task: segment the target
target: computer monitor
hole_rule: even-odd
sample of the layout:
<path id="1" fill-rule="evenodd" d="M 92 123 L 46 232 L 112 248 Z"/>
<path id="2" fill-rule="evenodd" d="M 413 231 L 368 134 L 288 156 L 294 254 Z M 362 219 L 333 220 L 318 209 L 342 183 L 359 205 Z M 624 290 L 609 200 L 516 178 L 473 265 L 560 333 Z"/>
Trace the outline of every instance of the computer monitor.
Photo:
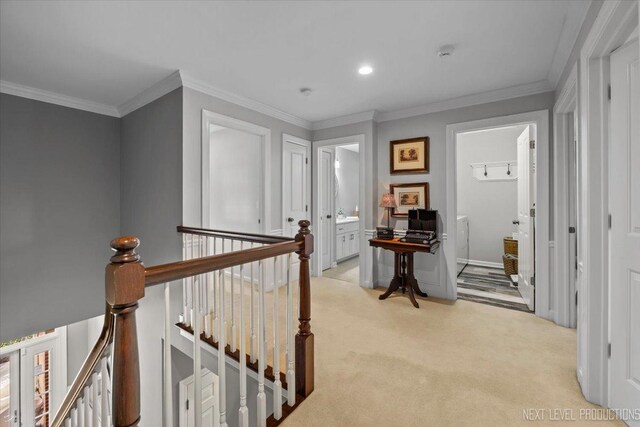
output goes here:
<path id="1" fill-rule="evenodd" d="M 418 209 L 408 210 L 408 216 L 409 220 L 408 229 L 411 230 L 416 230 L 431 231 L 436 232 L 437 222 L 437 210 Z"/>

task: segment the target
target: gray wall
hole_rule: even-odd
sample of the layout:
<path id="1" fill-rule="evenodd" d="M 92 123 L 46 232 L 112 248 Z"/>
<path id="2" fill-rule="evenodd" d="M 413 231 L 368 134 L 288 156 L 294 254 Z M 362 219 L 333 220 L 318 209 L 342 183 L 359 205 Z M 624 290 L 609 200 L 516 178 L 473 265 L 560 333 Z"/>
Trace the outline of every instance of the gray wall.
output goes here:
<path id="1" fill-rule="evenodd" d="M 110 256 L 109 241 L 118 235 L 120 230 L 120 119 L 0 93 L 0 326 L 0 342 L 19 337 L 49 328 L 68 324 L 102 314 L 104 310 L 104 269 Z"/>
<path id="2" fill-rule="evenodd" d="M 183 209 L 184 225 L 201 226 L 201 135 L 202 109 L 221 114 L 271 129 L 271 168 L 272 172 L 271 183 L 271 224 L 266 225 L 267 232 L 283 228 L 281 187 L 282 183 L 281 175 L 282 165 L 282 134 L 284 133 L 309 140 L 311 136 L 311 132 L 305 129 L 240 106 L 188 88 L 184 88 L 183 107 L 183 157 L 184 161 L 183 178 L 183 190 L 184 198 Z"/>
<path id="3" fill-rule="evenodd" d="M 378 136 L 377 143 L 378 184 L 376 200 L 389 190 L 389 183 L 406 183 L 426 181 L 430 183 L 430 207 L 439 211 L 438 226 L 440 232 L 446 232 L 444 221 L 446 217 L 446 161 L 446 125 L 451 124 L 546 109 L 550 110 L 550 130 L 551 128 L 551 112 L 554 102 L 554 92 L 544 93 L 451 110 L 379 123 L 377 129 Z M 420 136 L 430 136 L 430 173 L 413 175 L 389 175 L 389 141 Z M 415 258 L 417 277 L 425 291 L 436 297 L 447 297 L 444 276 L 445 267 L 442 247 L 438 254 L 434 255 L 417 254 Z M 378 278 L 381 286 L 387 286 L 393 270 L 393 258 L 388 254 L 384 254 L 378 262 Z M 397 228 L 406 228 L 408 221 L 391 219 Z M 384 217 L 384 208 L 376 208 L 378 223 L 381 223 Z"/>
<path id="4" fill-rule="evenodd" d="M 510 236 L 516 229 L 512 222 L 517 216 L 518 185 L 516 180 L 508 181 L 479 181 L 473 177 L 473 171 L 469 164 L 475 163 L 517 160 L 517 138 L 526 126 L 517 126 L 480 132 L 467 133 L 458 135 L 457 146 L 457 189 L 458 215 L 467 215 L 469 223 L 469 260 L 502 263 L 503 245 L 503 237 Z"/>
<path id="5" fill-rule="evenodd" d="M 176 226 L 182 224 L 182 89 L 179 88 L 122 118 L 122 233 L 135 235 L 141 239 L 140 254 L 143 262 L 148 266 L 180 260 L 182 256 L 181 238 L 176 231 Z M 162 425 L 162 411 L 158 410 L 162 397 L 162 377 L 164 298 L 162 285 L 146 289 L 137 314 L 142 396 L 141 407 L 142 425 Z M 172 286 L 172 318 L 177 319 L 181 301 L 181 286 L 175 282 Z"/>
<path id="6" fill-rule="evenodd" d="M 339 147 L 335 147 L 335 151 L 336 159 L 340 160 L 340 168 L 336 169 L 336 175 L 338 186 L 336 200 L 336 214 L 339 208 L 343 208 L 345 216 L 351 216 L 352 212 L 359 203 L 359 153 Z"/>

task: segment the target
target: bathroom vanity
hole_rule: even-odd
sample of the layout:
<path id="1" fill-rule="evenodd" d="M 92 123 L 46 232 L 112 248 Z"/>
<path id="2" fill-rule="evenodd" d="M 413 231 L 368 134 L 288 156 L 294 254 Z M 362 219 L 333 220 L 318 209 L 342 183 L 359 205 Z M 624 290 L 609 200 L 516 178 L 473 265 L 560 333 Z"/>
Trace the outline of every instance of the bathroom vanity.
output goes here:
<path id="1" fill-rule="evenodd" d="M 341 261 L 359 254 L 359 217 L 347 217 L 336 219 L 336 263 Z"/>

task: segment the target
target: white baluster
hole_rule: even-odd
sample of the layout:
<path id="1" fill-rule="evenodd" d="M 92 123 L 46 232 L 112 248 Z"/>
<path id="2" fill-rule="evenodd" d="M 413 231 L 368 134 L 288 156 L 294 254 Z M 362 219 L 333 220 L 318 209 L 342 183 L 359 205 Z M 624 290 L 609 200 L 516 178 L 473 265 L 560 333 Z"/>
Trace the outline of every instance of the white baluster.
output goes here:
<path id="1" fill-rule="evenodd" d="M 91 427 L 91 413 L 90 398 L 91 394 L 90 385 L 84 386 L 83 393 L 84 416 L 84 427 Z"/>
<path id="2" fill-rule="evenodd" d="M 187 279 L 185 278 L 182 282 L 182 291 L 183 309 L 181 317 L 180 322 L 186 325 L 188 321 L 188 314 L 187 291 Z M 187 234 L 183 234 L 183 260 L 187 260 Z"/>
<path id="3" fill-rule="evenodd" d="M 235 284 L 234 269 L 232 266 L 231 271 L 231 285 L 230 292 L 231 296 L 230 301 L 231 308 L 230 312 L 231 320 L 231 331 L 230 348 L 232 352 L 235 352 L 237 347 L 236 338 L 236 331 L 235 312 L 234 308 L 235 296 Z M 231 240 L 231 253 L 234 249 L 234 240 Z"/>
<path id="4" fill-rule="evenodd" d="M 110 427 L 109 394 L 109 389 L 110 379 L 107 367 L 107 358 L 102 358 L 100 367 L 101 385 L 101 400 L 100 407 L 101 427 Z M 171 423 L 167 425 L 171 426 Z"/>
<path id="5" fill-rule="evenodd" d="M 91 390 L 92 392 L 91 399 L 92 427 L 99 427 L 99 413 L 98 409 L 99 403 L 99 391 L 98 376 L 97 372 L 92 373 L 91 386 Z"/>
<path id="6" fill-rule="evenodd" d="M 209 285 L 210 273 L 205 273 L 207 274 L 202 275 L 202 286 L 201 286 L 203 297 L 202 303 L 203 307 L 203 313 L 204 329 L 205 337 L 209 338 L 211 336 L 210 319 L 210 308 Z M 209 237 L 203 237 L 203 249 L 202 256 L 206 257 L 209 256 Z"/>
<path id="7" fill-rule="evenodd" d="M 280 419 L 282 415 L 282 384 L 280 378 L 280 358 L 279 353 L 280 349 L 279 342 L 279 300 L 278 277 L 278 259 L 276 256 L 273 261 L 274 284 L 273 293 L 273 338 L 274 342 L 273 357 L 273 364 L 274 386 L 273 392 L 274 396 L 273 400 L 274 408 L 273 413 L 276 420 Z"/>
<path id="8" fill-rule="evenodd" d="M 219 334 L 218 333 L 218 323 L 219 325 L 218 316 L 219 311 L 218 308 L 218 294 L 219 284 L 217 280 L 218 274 L 212 273 L 213 277 L 213 312 L 212 331 L 213 341 L 217 342 Z M 217 253 L 217 240 L 214 236 L 213 241 L 213 254 L 216 255 Z"/>
<path id="9" fill-rule="evenodd" d="M 206 274 L 202 274 L 197 277 L 199 285 L 198 284 L 199 294 L 199 301 L 200 303 L 198 308 L 199 312 L 198 314 L 198 318 L 201 323 L 201 330 L 205 332 L 205 337 L 208 336 L 208 329 L 206 325 L 207 324 L 206 320 L 207 310 L 206 303 L 207 305 L 207 297 Z M 206 241 L 205 236 L 199 236 L 198 243 L 199 241 L 199 246 L 198 257 L 201 258 L 206 257 Z"/>
<path id="10" fill-rule="evenodd" d="M 254 271 L 255 263 L 251 263 L 250 268 L 250 281 L 251 279 L 250 286 L 250 362 L 255 364 L 256 360 L 256 355 L 257 339 L 255 329 L 255 315 L 254 300 L 255 290 Z M 251 244 L 251 248 L 255 247 L 253 241 Z"/>
<path id="11" fill-rule="evenodd" d="M 67 427 L 71 427 L 72 422 L 71 421 L 71 414 L 65 419 L 64 424 L 64 426 Z"/>
<path id="12" fill-rule="evenodd" d="M 214 323 L 215 303 L 215 292 L 214 285 L 215 277 L 213 272 L 209 272 L 211 273 L 207 273 L 207 290 L 208 299 L 207 299 L 209 331 L 209 337 L 215 340 L 215 327 Z M 215 254 L 215 238 L 207 237 L 207 255 L 210 256 Z"/>
<path id="13" fill-rule="evenodd" d="M 287 402 L 289 406 L 293 406 L 295 403 L 295 385 L 294 344 L 294 338 L 293 315 L 294 311 L 293 304 L 293 287 L 291 284 L 291 274 L 292 256 L 290 253 L 287 258 L 287 289 L 286 324 L 286 338 L 287 348 L 286 352 L 287 370 L 286 376 L 288 389 L 287 390 Z"/>
<path id="14" fill-rule="evenodd" d="M 78 401 L 76 401 L 76 407 L 72 408 L 70 416 L 71 422 L 71 426 L 73 427 L 77 427 L 78 425 L 78 408 L 77 410 Z"/>
<path id="15" fill-rule="evenodd" d="M 258 383 L 257 406 L 257 426 L 262 427 L 266 427 L 266 421 L 267 417 L 266 408 L 266 398 L 264 382 L 265 380 L 265 335 L 266 331 L 265 324 L 265 306 L 264 283 L 266 279 L 266 265 L 261 259 L 258 266 L 259 274 L 258 289 L 259 287 L 259 314 L 258 343 L 259 347 L 258 370 Z"/>
<path id="16" fill-rule="evenodd" d="M 192 277 L 192 295 L 193 301 L 192 308 L 192 312 L 194 316 L 192 323 L 194 341 L 193 342 L 193 353 L 194 389 L 194 412 L 195 420 L 194 427 L 202 427 L 202 390 L 201 351 L 201 336 L 201 323 L 198 315 L 199 299 L 200 294 L 198 289 L 199 281 Z"/>
<path id="17" fill-rule="evenodd" d="M 244 313 L 243 302 L 244 304 L 244 281 L 244 263 L 240 267 L 240 289 L 239 312 L 240 334 L 239 352 L 240 362 L 239 383 L 240 381 L 240 405 L 238 417 L 240 427 L 249 427 L 249 412 L 247 406 L 246 373 L 246 355 L 245 351 L 246 343 Z M 240 248 L 241 252 L 243 249 L 243 243 L 241 240 Z"/>
<path id="18" fill-rule="evenodd" d="M 81 398 L 80 396 L 76 402 L 77 412 L 77 425 L 80 427 L 85 427 L 85 422 L 84 424 L 85 418 L 84 413 L 85 409 L 83 400 L 82 396 Z"/>
<path id="19" fill-rule="evenodd" d="M 219 277 L 220 292 L 219 297 L 219 313 L 220 317 L 218 335 L 218 366 L 219 388 L 219 405 L 220 427 L 227 427 L 226 418 L 226 351 L 226 331 L 227 325 L 225 317 L 225 285 L 224 270 L 219 270 Z"/>
<path id="20" fill-rule="evenodd" d="M 164 313 L 164 359 L 163 392 L 163 417 L 164 415 L 163 425 L 166 427 L 172 426 L 173 422 L 172 407 L 173 409 L 172 386 L 172 378 L 171 371 L 172 367 L 171 350 L 171 302 L 170 283 L 164 283 L 164 296 L 165 300 Z"/>

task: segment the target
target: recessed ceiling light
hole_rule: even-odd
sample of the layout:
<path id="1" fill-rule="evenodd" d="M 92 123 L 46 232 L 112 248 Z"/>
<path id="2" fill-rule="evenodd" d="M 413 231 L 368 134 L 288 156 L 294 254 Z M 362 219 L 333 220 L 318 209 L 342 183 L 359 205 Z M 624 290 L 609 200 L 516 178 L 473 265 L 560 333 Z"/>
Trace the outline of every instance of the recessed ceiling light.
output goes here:
<path id="1" fill-rule="evenodd" d="M 312 93 L 312 89 L 308 88 L 304 87 L 306 88 L 302 88 L 299 90 L 302 95 L 304 96 L 308 96 Z"/>
<path id="2" fill-rule="evenodd" d="M 373 68 L 372 67 L 368 65 L 363 65 L 365 66 L 361 66 L 358 70 L 358 73 L 362 75 L 368 75 L 372 73 L 373 72 Z"/>

